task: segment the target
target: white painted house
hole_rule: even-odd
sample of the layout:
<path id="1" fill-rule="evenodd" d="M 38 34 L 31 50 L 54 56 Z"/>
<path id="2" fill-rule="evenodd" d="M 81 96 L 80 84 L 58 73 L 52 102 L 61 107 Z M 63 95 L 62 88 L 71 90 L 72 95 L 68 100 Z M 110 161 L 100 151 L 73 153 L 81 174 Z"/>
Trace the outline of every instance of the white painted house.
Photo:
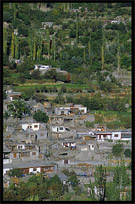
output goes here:
<path id="1" fill-rule="evenodd" d="M 112 132 L 112 140 L 122 140 L 125 141 L 123 140 L 127 141 L 131 141 L 132 137 L 131 132 Z"/>
<path id="2" fill-rule="evenodd" d="M 52 132 L 59 133 L 63 133 L 67 131 L 70 131 L 70 129 L 66 127 L 62 126 L 52 126 L 51 129 Z"/>
<path id="3" fill-rule="evenodd" d="M 37 70 L 37 69 L 42 70 L 48 71 L 50 68 L 50 66 L 48 65 L 35 65 L 34 69 Z"/>
<path id="4" fill-rule="evenodd" d="M 22 129 L 26 131 L 26 130 L 30 129 L 34 131 L 38 131 L 40 126 L 40 123 L 29 123 L 25 124 L 22 124 Z"/>

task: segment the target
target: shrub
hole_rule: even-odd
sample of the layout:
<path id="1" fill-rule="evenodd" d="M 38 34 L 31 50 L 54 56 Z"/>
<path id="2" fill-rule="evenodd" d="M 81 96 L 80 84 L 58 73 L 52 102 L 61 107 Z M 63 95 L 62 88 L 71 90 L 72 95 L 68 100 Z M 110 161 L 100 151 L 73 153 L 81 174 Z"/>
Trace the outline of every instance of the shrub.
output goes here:
<path id="1" fill-rule="evenodd" d="M 131 158 L 131 150 L 130 149 L 126 149 L 124 152 L 125 157 L 127 157 Z"/>
<path id="2" fill-rule="evenodd" d="M 39 110 L 35 113 L 34 112 L 33 119 L 34 119 L 39 122 L 42 122 L 47 123 L 49 119 L 49 118 L 46 114 L 46 113 Z"/>

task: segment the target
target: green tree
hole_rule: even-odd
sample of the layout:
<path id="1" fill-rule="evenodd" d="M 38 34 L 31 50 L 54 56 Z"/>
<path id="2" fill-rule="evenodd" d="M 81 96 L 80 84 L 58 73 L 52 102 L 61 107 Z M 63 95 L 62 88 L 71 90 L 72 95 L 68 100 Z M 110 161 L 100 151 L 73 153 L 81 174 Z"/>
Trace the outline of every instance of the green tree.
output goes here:
<path id="1" fill-rule="evenodd" d="M 30 108 L 28 106 L 25 102 L 20 100 L 18 100 L 11 102 L 8 106 L 8 111 L 9 115 L 11 115 L 15 118 L 17 118 L 22 119 L 25 115 L 26 117 L 26 114 L 30 115 L 31 113 Z"/>
<path id="2" fill-rule="evenodd" d="M 123 144 L 115 144 L 117 145 L 113 145 L 112 150 L 112 154 L 117 157 L 120 157 L 123 151 Z"/>
<path id="3" fill-rule="evenodd" d="M 47 113 L 40 111 L 42 110 L 38 110 L 35 114 L 34 112 L 33 119 L 34 119 L 39 122 L 42 122 L 47 123 L 49 119 L 49 117 L 45 114 Z"/>
<path id="4" fill-rule="evenodd" d="M 7 42 L 8 38 L 7 40 L 8 36 L 7 29 L 5 28 L 3 28 L 3 53 L 6 54 L 7 54 L 7 43 L 8 41 Z"/>
<path id="5" fill-rule="evenodd" d="M 19 178 L 20 176 L 21 178 L 22 173 L 20 169 L 16 168 L 15 169 L 11 169 L 8 173 L 9 176 L 11 177 L 15 177 L 15 176 Z"/>
<path id="6" fill-rule="evenodd" d="M 74 187 L 78 186 L 79 181 L 78 180 L 76 175 L 71 175 L 68 180 L 68 182 L 71 182 L 71 185 Z"/>
<path id="7" fill-rule="evenodd" d="M 13 32 L 12 34 L 11 47 L 11 55 L 13 59 L 15 56 L 15 37 Z"/>
<path id="8" fill-rule="evenodd" d="M 125 149 L 124 153 L 125 157 L 127 157 L 131 158 L 131 149 Z"/>
<path id="9" fill-rule="evenodd" d="M 41 72 L 37 69 L 38 70 L 34 70 L 31 75 L 32 78 L 38 80 L 41 78 L 40 73 Z"/>
<path id="10" fill-rule="evenodd" d="M 95 182 L 98 192 L 98 196 L 100 201 L 104 201 L 106 197 L 106 168 L 102 168 L 104 167 L 101 165 L 96 169 L 95 176 Z"/>

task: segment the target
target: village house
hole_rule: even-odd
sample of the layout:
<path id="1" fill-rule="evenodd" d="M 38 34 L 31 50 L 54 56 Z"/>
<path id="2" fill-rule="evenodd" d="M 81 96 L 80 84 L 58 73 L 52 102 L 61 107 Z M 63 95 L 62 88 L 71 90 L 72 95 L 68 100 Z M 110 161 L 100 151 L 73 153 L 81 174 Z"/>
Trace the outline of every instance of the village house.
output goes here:
<path id="1" fill-rule="evenodd" d="M 43 157 L 43 153 L 40 152 L 40 146 L 39 146 L 35 144 L 18 143 L 17 143 L 8 143 L 8 146 L 11 150 L 10 157 L 12 160 L 12 162 L 16 162 L 30 160 L 38 160 L 39 158 L 41 159 L 45 158 Z"/>
<path id="2" fill-rule="evenodd" d="M 21 92 L 13 92 L 13 90 L 8 90 L 7 94 L 7 98 L 9 101 L 13 101 L 21 98 Z"/>
<path id="3" fill-rule="evenodd" d="M 10 163 L 12 163 L 12 160 L 11 151 L 4 143 L 3 146 L 3 164 Z"/>
<path id="4" fill-rule="evenodd" d="M 131 141 L 132 140 L 132 136 L 131 132 L 127 132 L 121 131 L 119 132 L 112 132 L 112 138 L 110 139 L 115 140 Z"/>
<path id="5" fill-rule="evenodd" d="M 35 65 L 34 68 L 35 70 L 39 69 L 40 70 L 48 71 L 50 68 L 50 66 L 48 65 Z"/>
<path id="6" fill-rule="evenodd" d="M 98 132 L 94 132 L 96 133 L 96 137 L 97 141 L 102 141 L 112 139 L 112 133 L 111 132 L 101 131 L 96 131 Z"/>
<path id="7" fill-rule="evenodd" d="M 34 131 L 38 131 L 40 127 L 40 123 L 38 123 L 32 122 L 34 123 L 30 123 L 22 124 L 22 129 L 25 131 L 29 129 L 30 129 Z"/>
<path id="8" fill-rule="evenodd" d="M 54 111 L 55 115 L 63 115 L 78 114 L 86 114 L 87 112 L 87 107 L 83 107 L 82 105 L 73 105 L 69 107 L 58 107 L 54 108 Z"/>
<path id="9" fill-rule="evenodd" d="M 70 147 L 72 150 L 72 148 L 76 148 L 76 142 L 68 140 L 63 142 L 62 141 L 62 146 L 66 147 L 64 148 Z"/>
<path id="10" fill-rule="evenodd" d="M 50 173 L 52 172 L 57 173 L 57 166 L 58 168 L 57 164 L 47 161 L 41 161 L 43 162 L 38 163 L 40 162 L 22 162 L 18 163 L 6 164 L 3 165 L 3 175 L 7 174 L 11 169 L 19 168 L 22 172 L 22 174 L 27 175 L 25 174 L 35 173 L 33 174 L 40 173 L 44 173 L 49 172 L 47 173 L 51 172 Z"/>
<path id="11" fill-rule="evenodd" d="M 47 27 L 52 27 L 53 26 L 53 22 L 42 22 L 42 26 L 45 30 Z"/>
<path id="12" fill-rule="evenodd" d="M 93 132 L 87 131 L 87 133 L 84 129 L 84 131 L 76 132 L 75 140 L 76 139 L 84 139 L 85 140 L 84 136 L 85 137 L 95 138 L 95 134 Z"/>

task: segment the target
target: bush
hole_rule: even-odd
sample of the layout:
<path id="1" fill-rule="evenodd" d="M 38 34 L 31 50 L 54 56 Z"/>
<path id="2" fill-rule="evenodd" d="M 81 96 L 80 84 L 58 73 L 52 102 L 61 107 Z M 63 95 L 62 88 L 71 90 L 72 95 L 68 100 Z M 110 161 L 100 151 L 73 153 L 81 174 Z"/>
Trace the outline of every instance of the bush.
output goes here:
<path id="1" fill-rule="evenodd" d="M 46 113 L 39 110 L 35 113 L 34 112 L 33 119 L 34 119 L 39 122 L 42 122 L 47 123 L 49 119 L 49 118 L 46 114 Z"/>
<path id="2" fill-rule="evenodd" d="M 125 157 L 127 157 L 131 158 L 131 149 L 126 149 L 124 152 Z"/>
<path id="3" fill-rule="evenodd" d="M 3 20 L 4 22 L 8 22 L 8 23 L 12 21 L 13 17 L 13 15 L 7 11 L 4 10 L 3 13 Z"/>
<path id="4" fill-rule="evenodd" d="M 41 79 L 40 72 L 39 70 L 34 70 L 31 75 L 32 78 L 37 80 Z"/>
<path id="5" fill-rule="evenodd" d="M 112 150 L 113 155 L 117 157 L 119 157 L 123 151 L 123 144 L 115 144 L 117 145 L 113 145 Z"/>

